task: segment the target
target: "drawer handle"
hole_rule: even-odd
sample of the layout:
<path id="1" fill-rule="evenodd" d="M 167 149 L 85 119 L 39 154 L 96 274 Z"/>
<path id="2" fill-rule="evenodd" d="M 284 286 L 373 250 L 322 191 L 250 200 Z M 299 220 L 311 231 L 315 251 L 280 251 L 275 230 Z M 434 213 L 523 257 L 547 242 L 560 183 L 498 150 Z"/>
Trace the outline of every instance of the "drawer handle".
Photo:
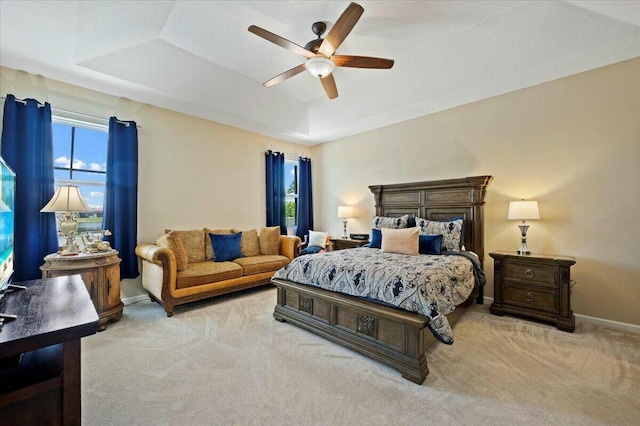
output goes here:
<path id="1" fill-rule="evenodd" d="M 527 269 L 525 272 L 525 276 L 528 278 L 533 278 L 534 274 L 532 270 L 531 269 Z"/>
<path id="2" fill-rule="evenodd" d="M 528 302 L 532 302 L 534 300 L 534 296 L 529 292 L 528 291 L 525 295 L 525 300 Z"/>

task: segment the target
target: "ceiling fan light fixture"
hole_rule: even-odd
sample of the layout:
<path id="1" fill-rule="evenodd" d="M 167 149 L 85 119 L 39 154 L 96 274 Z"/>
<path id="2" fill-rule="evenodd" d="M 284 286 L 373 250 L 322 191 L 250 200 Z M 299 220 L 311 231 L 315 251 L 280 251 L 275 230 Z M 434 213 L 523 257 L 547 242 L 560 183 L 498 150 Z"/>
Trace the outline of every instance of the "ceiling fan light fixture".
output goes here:
<path id="1" fill-rule="evenodd" d="M 321 56 L 315 56 L 310 58 L 306 62 L 306 68 L 314 77 L 321 78 L 325 77 L 333 71 L 336 65 L 329 59 L 325 57 Z"/>

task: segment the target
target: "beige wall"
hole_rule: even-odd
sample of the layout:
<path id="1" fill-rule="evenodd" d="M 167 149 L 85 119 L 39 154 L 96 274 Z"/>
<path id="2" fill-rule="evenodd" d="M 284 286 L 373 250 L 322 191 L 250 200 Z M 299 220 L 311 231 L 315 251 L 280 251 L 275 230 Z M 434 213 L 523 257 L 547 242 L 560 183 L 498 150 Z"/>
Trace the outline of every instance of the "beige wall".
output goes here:
<path id="1" fill-rule="evenodd" d="M 116 116 L 120 119 L 136 121 L 139 125 L 139 163 L 138 242 L 152 242 L 165 228 L 186 229 L 209 227 L 235 227 L 239 229 L 259 228 L 265 225 L 264 166 L 264 152 L 269 149 L 305 156 L 310 156 L 310 148 L 271 138 L 217 123 L 89 90 L 6 68 L 0 68 L 0 91 L 2 95 L 13 94 L 20 99 L 28 97 L 50 102 L 53 107 L 103 117 Z M 123 298 L 144 293 L 137 278 L 123 282 Z"/>
<path id="2" fill-rule="evenodd" d="M 528 244 L 531 251 L 575 256 L 577 261 L 571 276 L 578 282 L 571 295 L 574 313 L 640 325 L 640 97 L 640 58 L 599 69 L 433 114 L 325 144 L 313 147 L 316 221 L 316 229 L 326 229 L 334 235 L 341 235 L 341 221 L 335 217 L 340 203 L 355 204 L 358 217 L 349 222 L 349 232 L 370 232 L 370 221 L 375 212 L 373 198 L 367 185 L 443 179 L 486 174 L 495 176 L 486 196 L 486 246 L 485 269 L 488 273 L 487 296 L 493 296 L 493 263 L 488 253 L 495 250 L 515 250 L 519 244 L 519 232 L 515 222 L 506 220 L 509 201 L 522 198 L 538 200 L 541 219 L 530 223 Z"/>

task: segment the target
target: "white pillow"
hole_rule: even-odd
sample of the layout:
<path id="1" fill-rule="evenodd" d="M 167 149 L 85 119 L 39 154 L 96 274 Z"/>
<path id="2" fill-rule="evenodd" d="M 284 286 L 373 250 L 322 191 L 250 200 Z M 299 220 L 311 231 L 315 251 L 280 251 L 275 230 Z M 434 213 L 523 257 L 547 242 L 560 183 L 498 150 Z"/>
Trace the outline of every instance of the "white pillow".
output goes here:
<path id="1" fill-rule="evenodd" d="M 419 227 L 414 227 L 412 228 L 397 229 L 385 228 L 381 228 L 382 237 L 381 248 L 382 252 L 397 253 L 411 255 L 418 255 L 419 251 Z"/>
<path id="2" fill-rule="evenodd" d="M 309 234 L 308 247 L 316 246 L 318 247 L 325 248 L 326 244 L 327 237 L 327 233 L 325 232 L 321 232 L 311 231 L 310 229 Z"/>

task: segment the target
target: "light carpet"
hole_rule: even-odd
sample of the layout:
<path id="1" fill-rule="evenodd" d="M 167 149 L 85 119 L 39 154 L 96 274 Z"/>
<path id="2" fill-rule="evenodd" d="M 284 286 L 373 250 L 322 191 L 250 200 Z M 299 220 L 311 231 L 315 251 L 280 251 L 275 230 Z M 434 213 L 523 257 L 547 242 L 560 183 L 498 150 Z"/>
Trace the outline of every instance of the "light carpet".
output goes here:
<path id="1" fill-rule="evenodd" d="M 398 371 L 292 325 L 275 321 L 272 316 L 277 290 L 270 286 L 179 307 L 171 319 L 157 303 L 145 302 L 125 307 L 123 318 L 103 332 L 82 339 L 82 417 L 84 425 L 317 425 L 542 424 L 565 425 L 640 424 L 640 336 L 580 322 L 574 334 L 558 331 L 555 327 L 511 317 L 491 316 L 487 306 L 473 305 L 453 327 L 455 342 L 451 347 L 438 343 L 427 351 L 430 374 L 421 386 L 402 378 Z"/>

